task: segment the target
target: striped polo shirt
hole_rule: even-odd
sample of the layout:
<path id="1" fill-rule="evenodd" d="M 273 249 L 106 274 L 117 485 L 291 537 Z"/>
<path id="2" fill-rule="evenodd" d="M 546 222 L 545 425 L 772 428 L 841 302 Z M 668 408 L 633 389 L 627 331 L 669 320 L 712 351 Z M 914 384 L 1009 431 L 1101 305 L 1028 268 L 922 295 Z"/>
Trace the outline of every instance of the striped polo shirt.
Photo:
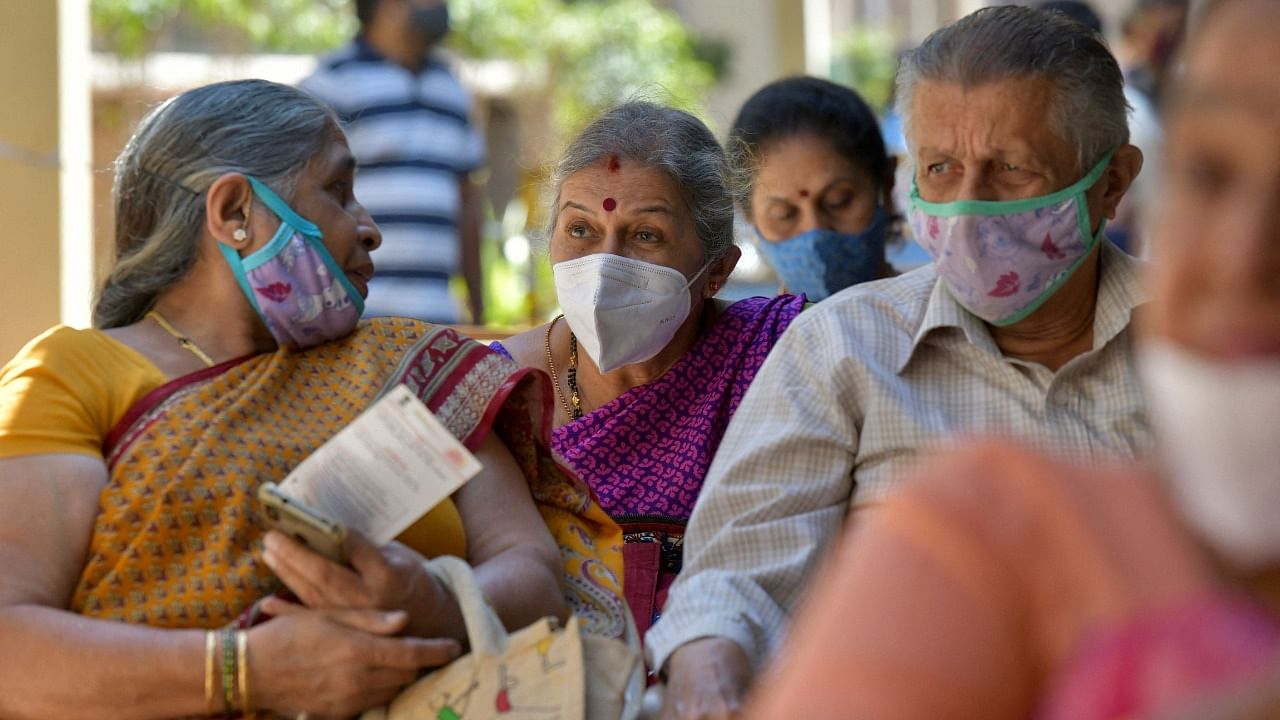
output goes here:
<path id="1" fill-rule="evenodd" d="M 377 270 L 369 288 L 365 316 L 403 316 L 441 323 L 458 322 L 460 310 L 448 291 L 448 279 L 460 269 L 458 226 L 461 178 L 484 162 L 484 141 L 470 124 L 471 99 L 441 57 L 432 54 L 416 74 L 380 54 L 361 37 L 321 60 L 315 72 L 299 85 L 329 104 L 341 118 L 352 151 L 360 165 L 354 188 L 357 198 L 367 208 L 382 231 L 383 245 L 372 256 Z"/>

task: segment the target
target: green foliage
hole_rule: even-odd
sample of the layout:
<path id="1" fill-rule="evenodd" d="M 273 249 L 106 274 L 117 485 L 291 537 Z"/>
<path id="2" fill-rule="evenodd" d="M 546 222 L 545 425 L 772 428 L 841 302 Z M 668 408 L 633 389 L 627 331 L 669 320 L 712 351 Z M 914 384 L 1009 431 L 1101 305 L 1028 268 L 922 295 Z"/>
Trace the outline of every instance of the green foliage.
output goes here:
<path id="1" fill-rule="evenodd" d="M 104 48 L 126 56 L 139 56 L 155 49 L 158 42 L 187 24 L 226 40 L 234 50 L 312 53 L 331 49 L 350 37 L 357 25 L 348 0 L 154 0 L 91 0 L 90 9 L 93 28 Z"/>
<path id="2" fill-rule="evenodd" d="M 863 28 L 851 32 L 837 43 L 835 55 L 832 61 L 832 79 L 852 87 L 877 111 L 884 111 L 891 97 L 896 69 L 896 59 L 893 36 L 889 31 Z"/>
<path id="3" fill-rule="evenodd" d="M 453 43 L 465 56 L 480 58 L 506 58 L 548 71 L 557 127 L 572 132 L 606 108 L 631 99 L 650 99 L 700 113 L 705 95 L 715 81 L 715 68 L 698 57 L 694 40 L 674 12 L 657 7 L 649 0 L 504 0 L 451 0 L 450 10 L 457 23 Z"/>
<path id="4" fill-rule="evenodd" d="M 645 0 L 449 0 L 454 29 L 447 42 L 465 58 L 508 59 L 545 73 L 559 129 L 572 132 L 604 108 L 635 97 L 666 102 L 697 113 L 716 76 L 715 67 L 699 57 L 699 47 L 676 15 Z M 124 56 L 139 56 L 163 45 L 193 45 L 203 50 L 319 53 L 339 46 L 358 28 L 349 0 L 91 0 L 92 21 L 100 46 Z"/>

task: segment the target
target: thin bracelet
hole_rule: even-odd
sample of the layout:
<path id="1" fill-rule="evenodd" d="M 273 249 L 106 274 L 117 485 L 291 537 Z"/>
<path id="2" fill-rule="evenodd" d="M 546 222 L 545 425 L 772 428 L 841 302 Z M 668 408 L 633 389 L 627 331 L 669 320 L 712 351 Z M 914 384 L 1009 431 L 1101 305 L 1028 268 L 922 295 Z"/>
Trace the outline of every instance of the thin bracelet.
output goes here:
<path id="1" fill-rule="evenodd" d="M 222 686 L 224 698 L 224 710 L 227 716 L 231 716 L 235 707 L 235 676 L 236 668 L 235 631 L 230 628 L 222 630 L 223 640 Z"/>
<path id="2" fill-rule="evenodd" d="M 241 712 L 248 712 L 250 708 L 248 685 L 248 632 L 240 629 L 236 635 L 238 663 L 238 677 L 237 688 Z"/>
<path id="3" fill-rule="evenodd" d="M 205 647 L 205 704 L 206 710 L 212 711 L 215 699 L 214 691 L 217 644 L 217 632 L 207 629 Z"/>

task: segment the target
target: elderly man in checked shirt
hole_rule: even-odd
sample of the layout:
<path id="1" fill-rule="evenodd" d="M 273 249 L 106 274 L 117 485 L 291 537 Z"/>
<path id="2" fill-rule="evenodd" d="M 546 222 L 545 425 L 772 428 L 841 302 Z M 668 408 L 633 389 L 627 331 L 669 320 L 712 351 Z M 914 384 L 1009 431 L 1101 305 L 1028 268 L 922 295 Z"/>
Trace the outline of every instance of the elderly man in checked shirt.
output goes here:
<path id="1" fill-rule="evenodd" d="M 921 452 L 972 434 L 1005 434 L 1073 458 L 1140 457 L 1150 445 L 1150 433 L 1131 357 L 1130 322 L 1143 300 L 1136 263 L 1107 240 L 1102 229 L 1142 166 L 1142 152 L 1130 144 L 1121 70 L 1100 37 L 1063 15 L 1011 5 L 981 10 L 932 34 L 903 65 L 897 82 L 914 174 L 909 217 L 918 241 L 934 256 L 933 264 L 902 276 L 851 288 L 802 313 L 774 348 L 735 415 L 710 471 L 686 536 L 684 566 L 661 619 L 644 639 L 650 665 L 666 677 L 663 719 L 733 717 L 751 681 L 776 648 L 820 554 L 851 513 L 874 502 Z"/>

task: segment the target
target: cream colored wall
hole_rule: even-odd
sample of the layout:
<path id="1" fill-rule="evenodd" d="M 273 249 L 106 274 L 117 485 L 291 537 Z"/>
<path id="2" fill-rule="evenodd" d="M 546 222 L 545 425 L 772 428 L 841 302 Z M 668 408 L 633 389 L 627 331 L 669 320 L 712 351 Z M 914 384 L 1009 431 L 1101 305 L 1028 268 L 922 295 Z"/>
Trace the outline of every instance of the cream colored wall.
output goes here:
<path id="1" fill-rule="evenodd" d="M 59 171 L 58 162 L 59 129 L 58 38 L 57 4 L 48 0 L 3 0 L 0 4 L 0 128 L 0 256 L 0 344 L 0 363 L 6 361 L 29 339 L 60 320 Z"/>

